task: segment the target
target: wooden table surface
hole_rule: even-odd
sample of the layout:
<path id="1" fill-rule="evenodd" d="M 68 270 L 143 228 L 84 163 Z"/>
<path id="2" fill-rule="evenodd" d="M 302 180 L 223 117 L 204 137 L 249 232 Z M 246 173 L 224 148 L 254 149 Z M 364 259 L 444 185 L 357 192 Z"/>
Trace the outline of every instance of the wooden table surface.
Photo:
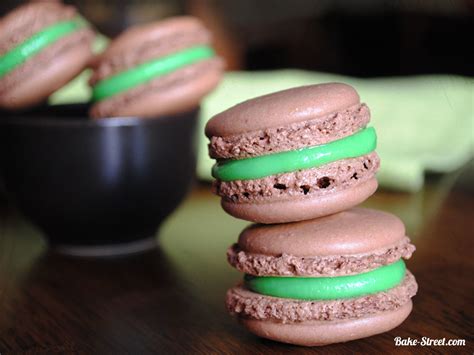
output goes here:
<path id="1" fill-rule="evenodd" d="M 99 259 L 72 258 L 48 252 L 39 232 L 9 209 L 2 208 L 0 224 L 0 354 L 32 353 L 139 354 L 157 353 L 198 354 L 227 353 L 231 354 L 272 353 L 390 353 L 396 352 L 417 353 L 473 353 L 474 253 L 474 174 L 471 164 L 459 172 L 440 177 L 432 177 L 424 190 L 416 194 L 407 194 L 379 191 L 363 205 L 393 212 L 406 222 L 408 232 L 418 249 L 407 264 L 417 278 L 420 290 L 414 300 L 414 311 L 402 325 L 393 331 L 366 339 L 319 348 L 307 349 L 260 339 L 249 333 L 227 314 L 224 305 L 225 291 L 242 277 L 226 263 L 225 251 L 247 223 L 227 216 L 220 208 L 218 199 L 210 194 L 208 186 L 197 186 L 189 197 L 160 229 L 158 250 L 130 257 Z M 403 338 L 466 339 L 465 347 L 395 347 L 394 338 L 398 336 Z"/>

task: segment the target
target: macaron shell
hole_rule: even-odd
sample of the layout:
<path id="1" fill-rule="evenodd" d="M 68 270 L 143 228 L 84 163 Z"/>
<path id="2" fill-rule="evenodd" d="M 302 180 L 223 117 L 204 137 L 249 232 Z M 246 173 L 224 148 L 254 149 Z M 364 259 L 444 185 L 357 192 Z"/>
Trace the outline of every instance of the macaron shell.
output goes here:
<path id="1" fill-rule="evenodd" d="M 94 60 L 94 72 L 90 80 L 90 84 L 94 85 L 99 81 L 120 72 L 134 67 L 142 63 L 174 53 L 190 47 L 202 45 L 209 45 L 211 41 L 211 35 L 200 21 L 191 17 L 179 17 L 140 26 L 133 27 L 123 33 L 113 41 L 109 47 L 99 57 Z"/>
<path id="2" fill-rule="evenodd" d="M 292 150 L 324 144 L 349 136 L 366 127 L 370 120 L 370 111 L 366 104 L 358 104 L 338 111 L 301 122 L 288 123 L 283 126 L 262 128 L 264 129 L 228 136 L 214 136 L 210 137 L 209 151 L 210 158 L 235 159 L 241 159 L 280 152 Z"/>
<path id="3" fill-rule="evenodd" d="M 118 116 L 127 116 L 156 117 L 161 115 L 172 114 L 187 111 L 198 107 L 201 99 L 217 85 L 221 79 L 223 67 L 220 59 L 214 58 L 205 70 L 194 70 L 193 66 L 207 65 L 204 63 L 198 63 L 157 79 L 133 89 L 96 103 L 91 109 L 90 115 L 95 118 Z"/>
<path id="4" fill-rule="evenodd" d="M 364 201 L 376 191 L 378 184 L 376 179 L 373 178 L 349 188 L 329 192 L 321 196 L 307 196 L 287 200 L 271 201 L 264 203 L 234 203 L 224 199 L 221 200 L 221 204 L 224 210 L 234 217 L 254 222 L 266 224 L 283 223 L 307 220 L 321 217 L 336 213 L 351 208 Z"/>
<path id="5" fill-rule="evenodd" d="M 379 250 L 375 250 L 368 253 L 352 255 L 308 256 L 298 256 L 290 255 L 284 252 L 280 255 L 275 256 L 258 253 L 253 253 L 242 250 L 238 244 L 232 245 L 227 251 L 227 257 L 229 264 L 241 272 L 252 275 L 259 276 L 308 276 L 312 277 L 327 276 L 336 276 L 351 275 L 368 271 L 377 268 L 381 266 L 390 264 L 402 258 L 409 259 L 412 255 L 416 248 L 410 241 L 409 237 L 405 237 L 394 245 L 389 245 L 385 246 Z"/>
<path id="6" fill-rule="evenodd" d="M 332 321 L 346 319 L 354 319 L 385 311 L 394 310 L 406 304 L 417 292 L 418 286 L 414 277 L 408 270 L 403 280 L 399 285 L 387 290 L 354 298 L 327 300 L 308 300 L 290 299 L 263 295 L 249 290 L 242 285 L 238 285 L 228 290 L 226 297 L 226 308 L 232 314 L 244 318 L 289 323 L 297 323 L 305 321 Z"/>
<path id="7" fill-rule="evenodd" d="M 326 195 L 332 191 L 350 188 L 375 177 L 380 165 L 380 159 L 375 151 L 366 155 L 334 161 L 317 167 L 267 176 L 259 179 L 223 181 L 218 179 L 213 182 L 213 192 L 228 201 L 246 203 L 258 203 L 295 198 Z"/>
<path id="8" fill-rule="evenodd" d="M 407 318 L 413 307 L 411 299 L 404 306 L 392 311 L 385 311 L 378 313 L 355 319 L 331 321 L 309 321 L 297 323 L 281 323 L 263 320 L 258 320 L 242 318 L 240 320 L 243 325 L 251 332 L 261 337 L 285 343 L 304 346 L 319 346 L 359 339 L 386 332 L 398 326 Z"/>
<path id="9" fill-rule="evenodd" d="M 188 16 L 181 16 L 162 20 L 160 21 L 132 27 L 121 34 L 112 42 L 103 55 L 109 57 L 113 57 L 117 55 L 123 55 L 123 51 L 130 51 L 130 48 L 134 48 L 145 43 L 164 39 L 167 37 L 179 34 L 186 35 L 190 34 L 192 35 L 197 32 L 202 33 L 208 33 L 201 21 L 194 17 Z"/>
<path id="10" fill-rule="evenodd" d="M 284 254 L 303 257 L 318 256 L 362 255 L 371 254 L 389 248 L 405 239 L 405 228 L 403 223 L 399 218 L 392 214 L 378 210 L 357 207 L 346 211 L 317 219 L 293 223 L 270 226 L 254 224 L 246 228 L 239 236 L 238 243 L 240 248 L 248 253 L 276 256 Z"/>
<path id="11" fill-rule="evenodd" d="M 85 29 L 61 39 L 24 63 L 10 73 L 4 79 L 11 83 L 6 90 L 5 82 L 0 85 L 0 106 L 9 109 L 18 109 L 28 107 L 43 101 L 52 93 L 63 86 L 81 72 L 86 66 L 92 55 L 91 44 L 93 37 L 93 33 L 90 29 Z"/>
<path id="12" fill-rule="evenodd" d="M 215 116 L 207 123 L 205 131 L 207 137 L 218 136 L 229 136 L 275 127 L 283 126 L 293 123 L 315 119 L 360 103 L 359 95 L 351 86 L 341 83 L 328 83 L 316 85 L 304 86 L 281 91 L 249 100 L 239 104 Z"/>

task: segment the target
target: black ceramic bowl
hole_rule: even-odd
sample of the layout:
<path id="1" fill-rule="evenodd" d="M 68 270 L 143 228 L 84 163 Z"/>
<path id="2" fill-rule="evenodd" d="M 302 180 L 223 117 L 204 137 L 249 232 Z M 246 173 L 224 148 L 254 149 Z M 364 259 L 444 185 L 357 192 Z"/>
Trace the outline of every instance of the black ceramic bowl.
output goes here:
<path id="1" fill-rule="evenodd" d="M 23 214 L 42 230 L 51 246 L 68 253 L 87 255 L 116 254 L 132 252 L 146 249 L 154 245 L 154 236 L 160 224 L 177 206 L 185 196 L 194 178 L 196 161 L 195 144 L 197 121 L 197 111 L 158 119 L 118 118 L 91 120 L 87 118 L 87 105 L 67 105 L 42 108 L 20 114 L 0 113 L 0 177 L 7 193 Z"/>

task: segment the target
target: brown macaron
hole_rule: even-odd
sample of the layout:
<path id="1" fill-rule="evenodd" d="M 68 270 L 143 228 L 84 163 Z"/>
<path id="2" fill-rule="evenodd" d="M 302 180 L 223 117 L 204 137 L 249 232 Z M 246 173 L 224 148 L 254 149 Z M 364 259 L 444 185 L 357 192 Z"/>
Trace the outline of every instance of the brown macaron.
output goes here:
<path id="1" fill-rule="evenodd" d="M 252 225 L 242 232 L 237 243 L 228 249 L 228 259 L 230 264 L 246 274 L 245 281 L 228 291 L 226 301 L 227 309 L 234 315 L 252 332 L 260 336 L 278 341 L 307 346 L 322 345 L 365 337 L 387 331 L 399 325 L 409 314 L 412 308 L 411 298 L 417 293 L 417 282 L 401 260 L 410 258 L 415 249 L 406 235 L 404 225 L 397 217 L 381 211 L 359 208 L 355 208 L 347 211 L 313 220 L 277 225 Z"/>
<path id="2" fill-rule="evenodd" d="M 210 140 L 209 148 L 210 156 L 218 161 L 213 168 L 214 192 L 220 196 L 224 210 L 235 217 L 261 223 L 281 223 L 311 219 L 338 212 L 357 205 L 373 194 L 377 187 L 375 174 L 379 167 L 379 158 L 375 152 L 376 136 L 373 128 L 366 127 L 370 120 L 370 112 L 367 106 L 360 102 L 359 94 L 350 86 L 339 82 L 294 88 L 252 99 L 237 105 L 213 117 L 207 124 L 205 133 Z"/>
<path id="3" fill-rule="evenodd" d="M 93 91 L 94 104 L 90 115 L 96 118 L 115 116 L 130 116 L 153 117 L 182 112 L 196 108 L 203 97 L 213 89 L 220 81 L 223 69 L 223 61 L 216 56 L 210 45 L 211 37 L 209 32 L 199 20 L 193 17 L 176 17 L 157 22 L 130 28 L 115 39 L 95 63 L 95 69 L 90 81 Z"/>
<path id="4" fill-rule="evenodd" d="M 94 36 L 94 32 L 82 17 L 80 17 L 74 7 L 54 2 L 33 2 L 18 7 L 9 13 L 0 20 L 0 107 L 8 109 L 22 109 L 39 103 L 45 100 L 48 96 L 71 80 L 83 70 L 91 59 L 93 55 L 91 47 Z"/>

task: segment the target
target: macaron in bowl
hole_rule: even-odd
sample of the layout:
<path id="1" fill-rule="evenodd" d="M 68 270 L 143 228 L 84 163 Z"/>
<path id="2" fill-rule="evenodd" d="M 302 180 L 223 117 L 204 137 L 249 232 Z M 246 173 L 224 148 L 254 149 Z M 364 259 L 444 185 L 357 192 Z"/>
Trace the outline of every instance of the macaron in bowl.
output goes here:
<path id="1" fill-rule="evenodd" d="M 177 17 L 130 28 L 116 38 L 107 49 L 95 62 L 95 69 L 90 81 L 92 88 L 94 104 L 91 109 L 91 116 L 97 118 L 113 116 L 127 116 L 154 117 L 188 111 L 198 107 L 201 99 L 217 85 L 221 78 L 223 69 L 223 62 L 214 52 L 210 45 L 211 39 L 210 33 L 199 20 L 193 17 Z"/>
<path id="2" fill-rule="evenodd" d="M 0 19 L 0 108 L 12 110 L 26 108 L 44 101 L 48 96 L 71 80 L 85 68 L 93 56 L 91 47 L 94 36 L 94 32 L 86 21 L 79 15 L 74 7 L 56 2 L 32 2 L 18 7 Z"/>
<path id="3" fill-rule="evenodd" d="M 376 135 L 374 128 L 368 127 L 370 112 L 366 104 L 362 103 L 356 90 L 348 85 L 340 83 L 329 83 L 294 88 L 255 98 L 239 104 L 213 117 L 207 124 L 205 132 L 210 141 L 209 148 L 210 157 L 217 159 L 212 171 L 215 181 L 212 189 L 220 196 L 223 209 L 235 217 L 261 223 L 281 223 L 305 220 L 320 217 L 348 209 L 362 202 L 376 191 L 377 185 L 375 174 L 379 167 L 379 156 L 375 153 Z"/>
<path id="4" fill-rule="evenodd" d="M 347 211 L 313 220 L 279 225 L 252 225 L 242 232 L 237 243 L 228 249 L 228 260 L 232 266 L 245 273 L 244 282 L 228 291 L 226 301 L 227 309 L 240 320 L 243 325 L 258 336 L 282 342 L 299 345 L 312 346 L 343 342 L 370 336 L 391 330 L 403 322 L 412 310 L 412 298 L 416 293 L 418 287 L 414 277 L 406 268 L 402 259 L 409 259 L 416 248 L 405 234 L 404 225 L 396 216 L 380 211 L 356 208 Z"/>

